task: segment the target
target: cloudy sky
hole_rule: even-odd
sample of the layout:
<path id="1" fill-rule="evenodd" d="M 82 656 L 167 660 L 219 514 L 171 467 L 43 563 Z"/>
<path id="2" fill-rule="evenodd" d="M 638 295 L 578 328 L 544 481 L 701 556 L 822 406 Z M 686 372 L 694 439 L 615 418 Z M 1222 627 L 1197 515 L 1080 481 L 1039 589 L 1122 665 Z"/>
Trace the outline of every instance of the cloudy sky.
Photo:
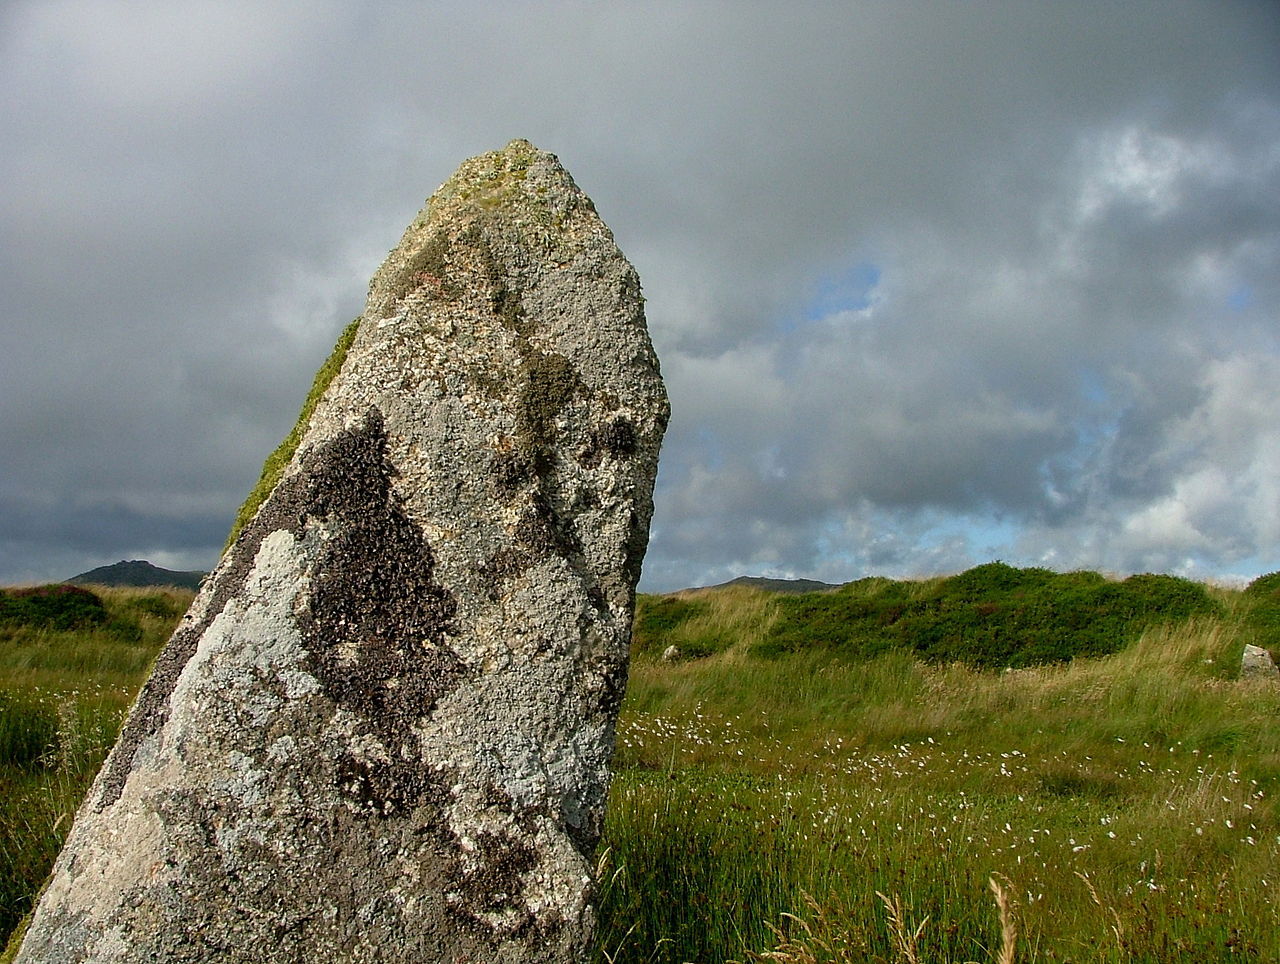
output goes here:
<path id="1" fill-rule="evenodd" d="M 9 0 L 0 15 L 0 584 L 59 579 L 100 564 L 140 557 L 173 569 L 210 568 L 263 459 L 292 424 L 312 376 L 345 323 L 360 313 L 369 277 L 427 197 L 463 159 L 523 136 L 562 157 L 638 269 L 673 406 L 643 587 L 656 592 L 750 573 L 840 580 L 956 571 L 983 561 L 1245 579 L 1280 567 L 1280 8 L 1275 2 L 748 2 L 473 2 Z"/>

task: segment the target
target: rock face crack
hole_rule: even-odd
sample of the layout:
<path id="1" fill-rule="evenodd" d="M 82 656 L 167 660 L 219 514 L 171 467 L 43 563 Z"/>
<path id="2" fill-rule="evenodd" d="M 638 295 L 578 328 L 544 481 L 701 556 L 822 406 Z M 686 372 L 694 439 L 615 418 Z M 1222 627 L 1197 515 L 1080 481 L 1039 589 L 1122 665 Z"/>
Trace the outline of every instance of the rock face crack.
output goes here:
<path id="1" fill-rule="evenodd" d="M 638 278 L 587 198 L 554 156 L 518 141 L 469 161 L 433 195 L 372 280 L 365 310 L 265 478 L 273 488 L 232 542 L 159 659 L 74 824 L 16 958 L 16 962 L 421 962 L 578 962 L 589 957 L 594 924 L 592 866 L 604 814 L 617 714 L 625 689 L 635 586 L 647 544 L 656 462 L 669 408 L 645 325 Z"/>

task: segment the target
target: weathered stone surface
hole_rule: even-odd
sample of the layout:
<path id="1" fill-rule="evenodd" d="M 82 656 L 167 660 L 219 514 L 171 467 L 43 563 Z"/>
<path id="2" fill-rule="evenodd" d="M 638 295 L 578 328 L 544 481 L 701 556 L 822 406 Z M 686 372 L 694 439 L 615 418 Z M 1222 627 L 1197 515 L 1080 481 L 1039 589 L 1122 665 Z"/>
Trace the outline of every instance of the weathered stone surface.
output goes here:
<path id="1" fill-rule="evenodd" d="M 469 161 L 435 194 L 373 279 L 366 311 L 337 375 L 324 391 L 278 484 L 228 550 L 165 650 L 79 815 L 20 951 L 18 962 L 274 962 L 583 961 L 593 928 L 590 873 L 604 809 L 616 714 L 624 690 L 635 585 L 646 546 L 658 449 L 669 409 L 645 326 L 638 278 L 589 202 L 553 156 L 520 141 Z"/>
<path id="2" fill-rule="evenodd" d="M 1280 679 L 1280 671 L 1268 650 L 1254 645 L 1246 645 L 1243 651 L 1239 679 L 1268 679 L 1275 680 Z"/>

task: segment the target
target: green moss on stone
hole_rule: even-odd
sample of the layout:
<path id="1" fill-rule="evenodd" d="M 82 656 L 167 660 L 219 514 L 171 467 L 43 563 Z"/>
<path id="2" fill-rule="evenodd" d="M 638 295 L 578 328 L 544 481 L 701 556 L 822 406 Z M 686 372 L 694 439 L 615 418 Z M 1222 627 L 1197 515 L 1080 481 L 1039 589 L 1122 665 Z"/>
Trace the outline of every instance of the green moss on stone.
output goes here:
<path id="1" fill-rule="evenodd" d="M 330 355 L 317 373 L 297 421 L 289 433 L 265 461 L 259 480 L 240 509 L 230 531 L 224 551 L 231 546 L 242 529 L 254 516 L 275 487 L 293 456 L 301 440 L 316 406 L 343 363 L 349 348 L 354 339 L 361 319 L 357 318 L 344 329 Z"/>
<path id="2" fill-rule="evenodd" d="M 22 919 L 11 935 L 4 949 L 0 954 L 0 964 L 12 964 L 21 948 L 27 930 L 31 922 L 33 912 L 28 912 Z M 42 889 L 41 896 L 44 894 Z"/>

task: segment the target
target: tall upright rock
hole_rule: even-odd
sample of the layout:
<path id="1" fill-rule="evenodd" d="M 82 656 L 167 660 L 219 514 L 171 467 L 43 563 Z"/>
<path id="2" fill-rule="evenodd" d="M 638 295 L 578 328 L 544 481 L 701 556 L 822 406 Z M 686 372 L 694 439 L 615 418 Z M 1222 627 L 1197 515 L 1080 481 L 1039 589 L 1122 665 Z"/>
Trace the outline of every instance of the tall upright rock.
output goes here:
<path id="1" fill-rule="evenodd" d="M 590 203 L 554 156 L 516 141 L 467 162 L 436 192 L 372 280 L 366 311 L 328 368 L 337 372 L 295 430 L 297 443 L 261 487 L 268 494 L 235 539 L 166 647 L 75 822 L 16 960 L 20 962 L 579 962 L 593 934 L 591 867 L 605 805 L 617 710 L 624 691 L 634 591 L 647 541 L 657 456 L 669 408 L 646 329 L 638 278 Z"/>

